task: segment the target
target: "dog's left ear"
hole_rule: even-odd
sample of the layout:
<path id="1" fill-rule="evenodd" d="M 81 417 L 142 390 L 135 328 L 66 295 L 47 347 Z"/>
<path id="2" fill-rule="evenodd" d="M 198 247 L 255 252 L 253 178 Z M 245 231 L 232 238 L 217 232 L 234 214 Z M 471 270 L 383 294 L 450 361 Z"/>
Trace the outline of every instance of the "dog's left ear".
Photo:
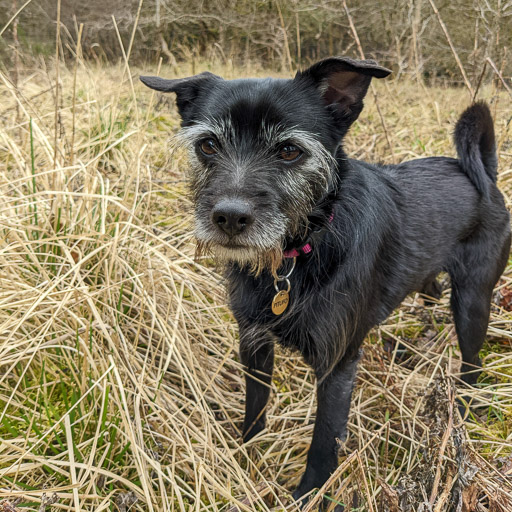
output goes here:
<path id="1" fill-rule="evenodd" d="M 139 76 L 140 80 L 148 87 L 158 91 L 167 93 L 172 92 L 176 93 L 176 102 L 183 124 L 187 124 L 193 115 L 195 102 L 201 94 L 206 92 L 211 85 L 215 82 L 224 80 L 222 78 L 209 72 L 204 72 L 194 76 L 178 79 L 169 79 L 153 76 Z"/>
<path id="2" fill-rule="evenodd" d="M 390 74 L 392 70 L 379 66 L 374 60 L 357 60 L 345 57 L 332 57 L 318 62 L 302 72 L 298 72 L 295 78 L 297 80 L 307 79 L 313 81 L 327 106 L 348 126 L 356 120 L 363 107 L 363 99 L 366 94 L 372 78 L 384 78 Z"/>

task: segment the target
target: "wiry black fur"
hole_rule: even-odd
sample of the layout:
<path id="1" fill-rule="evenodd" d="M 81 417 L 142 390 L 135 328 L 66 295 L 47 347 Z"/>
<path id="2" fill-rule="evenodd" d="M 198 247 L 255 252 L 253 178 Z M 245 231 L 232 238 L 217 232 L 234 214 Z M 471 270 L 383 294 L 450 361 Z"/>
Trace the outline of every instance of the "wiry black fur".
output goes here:
<path id="1" fill-rule="evenodd" d="M 239 324 L 241 360 L 247 367 L 247 392 L 244 440 L 250 439 L 265 427 L 264 409 L 269 395 L 275 342 L 300 351 L 318 377 L 318 412 L 306 470 L 293 496 L 298 499 L 324 483 L 337 465 L 337 440 L 345 437 L 352 388 L 361 345 L 370 328 L 386 319 L 409 293 L 416 291 L 436 292 L 435 278 L 442 270 L 449 273 L 452 283 L 452 308 L 463 359 L 462 378 L 467 384 L 475 384 L 480 364 L 478 356 L 487 328 L 492 289 L 505 267 L 510 247 L 509 216 L 496 183 L 496 159 L 492 121 L 488 107 L 481 102 L 464 111 L 454 131 L 459 160 L 445 157 L 426 158 L 387 166 L 371 164 L 347 158 L 340 143 L 351 123 L 358 117 L 371 77 L 384 77 L 390 72 L 370 61 L 331 58 L 320 62 L 291 80 L 237 80 L 227 82 L 210 74 L 177 81 L 142 81 L 155 89 L 177 92 L 179 111 L 187 128 L 229 119 L 229 130 L 234 142 L 224 138 L 223 159 L 196 162 L 200 169 L 195 198 L 198 215 L 204 218 L 220 198 L 236 196 L 251 205 L 250 213 L 256 217 L 284 215 L 294 225 L 302 218 L 323 228 L 322 236 L 315 240 L 312 254 L 299 256 L 291 278 L 291 304 L 285 313 L 276 317 L 269 308 L 275 291 L 269 270 L 254 276 L 245 263 L 233 261 L 226 268 L 231 308 Z M 307 184 L 307 173 L 300 163 L 290 167 L 270 157 L 260 132 L 261 125 L 311 134 L 335 159 L 327 176 L 327 187 L 312 187 L 313 200 L 299 212 L 292 211 L 293 187 L 301 172 Z M 286 231 L 281 240 L 282 247 L 297 244 L 301 233 Z M 244 244 L 251 244 L 251 226 L 239 236 Z M 285 275 L 292 261 L 285 259 L 279 272 Z M 222 240 L 216 226 L 208 225 L 213 237 Z M 312 165 L 310 154 L 302 165 Z M 332 210 L 335 218 L 327 222 Z"/>
<path id="2" fill-rule="evenodd" d="M 456 125 L 455 134 L 455 142 L 461 165 L 479 192 L 487 197 L 489 193 L 490 182 L 496 183 L 497 175 L 497 158 L 493 123 L 487 105 L 481 102 L 475 104 L 463 114 Z"/>

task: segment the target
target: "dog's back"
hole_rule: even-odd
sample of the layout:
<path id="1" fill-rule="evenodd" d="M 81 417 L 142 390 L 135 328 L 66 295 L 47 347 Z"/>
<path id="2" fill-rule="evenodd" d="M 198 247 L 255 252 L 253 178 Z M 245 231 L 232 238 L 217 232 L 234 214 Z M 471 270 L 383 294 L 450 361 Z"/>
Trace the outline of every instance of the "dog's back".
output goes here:
<path id="1" fill-rule="evenodd" d="M 385 318 L 403 299 L 406 292 L 422 291 L 439 271 L 447 271 L 452 275 L 473 271 L 475 267 L 465 268 L 469 249 L 475 260 L 483 261 L 489 256 L 488 266 L 497 266 L 490 280 L 496 280 L 503 269 L 503 252 L 508 254 L 510 232 L 509 217 L 503 198 L 496 185 L 497 165 L 492 120 L 488 107 L 483 103 L 476 103 L 464 112 L 456 125 L 454 138 L 459 158 L 433 157 L 413 160 L 397 165 L 380 167 L 360 162 L 353 162 L 360 172 L 376 173 L 384 193 L 388 194 L 390 204 L 394 205 L 396 213 L 392 218 L 393 224 L 392 229 L 397 243 L 386 245 L 387 254 L 381 253 L 380 259 L 387 262 L 386 267 L 398 276 L 403 286 L 382 291 L 387 306 L 382 313 Z"/>

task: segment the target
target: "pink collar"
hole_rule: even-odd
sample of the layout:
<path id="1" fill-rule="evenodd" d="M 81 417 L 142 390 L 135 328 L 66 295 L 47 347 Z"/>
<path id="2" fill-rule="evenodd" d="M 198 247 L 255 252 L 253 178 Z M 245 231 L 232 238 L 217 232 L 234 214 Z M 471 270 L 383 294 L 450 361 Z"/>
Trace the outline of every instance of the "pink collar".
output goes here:
<path id="1" fill-rule="evenodd" d="M 284 258 L 294 258 L 299 256 L 302 254 L 308 255 L 312 251 L 312 247 L 310 242 L 306 242 L 305 244 L 298 248 L 294 248 L 284 251 L 283 254 Z M 333 210 L 328 220 L 329 225 L 333 221 L 334 217 L 334 210 Z"/>

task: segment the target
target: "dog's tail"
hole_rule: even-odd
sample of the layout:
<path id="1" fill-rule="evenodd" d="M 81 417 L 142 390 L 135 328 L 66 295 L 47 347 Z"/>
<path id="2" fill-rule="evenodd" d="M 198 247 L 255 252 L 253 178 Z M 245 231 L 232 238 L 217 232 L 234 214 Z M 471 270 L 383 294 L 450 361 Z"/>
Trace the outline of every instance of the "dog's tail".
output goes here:
<path id="1" fill-rule="evenodd" d="M 488 105 L 484 102 L 478 102 L 464 111 L 456 125 L 454 135 L 455 144 L 461 167 L 483 197 L 488 197 L 491 182 L 495 183 L 497 179 L 497 157 L 493 122 Z"/>

